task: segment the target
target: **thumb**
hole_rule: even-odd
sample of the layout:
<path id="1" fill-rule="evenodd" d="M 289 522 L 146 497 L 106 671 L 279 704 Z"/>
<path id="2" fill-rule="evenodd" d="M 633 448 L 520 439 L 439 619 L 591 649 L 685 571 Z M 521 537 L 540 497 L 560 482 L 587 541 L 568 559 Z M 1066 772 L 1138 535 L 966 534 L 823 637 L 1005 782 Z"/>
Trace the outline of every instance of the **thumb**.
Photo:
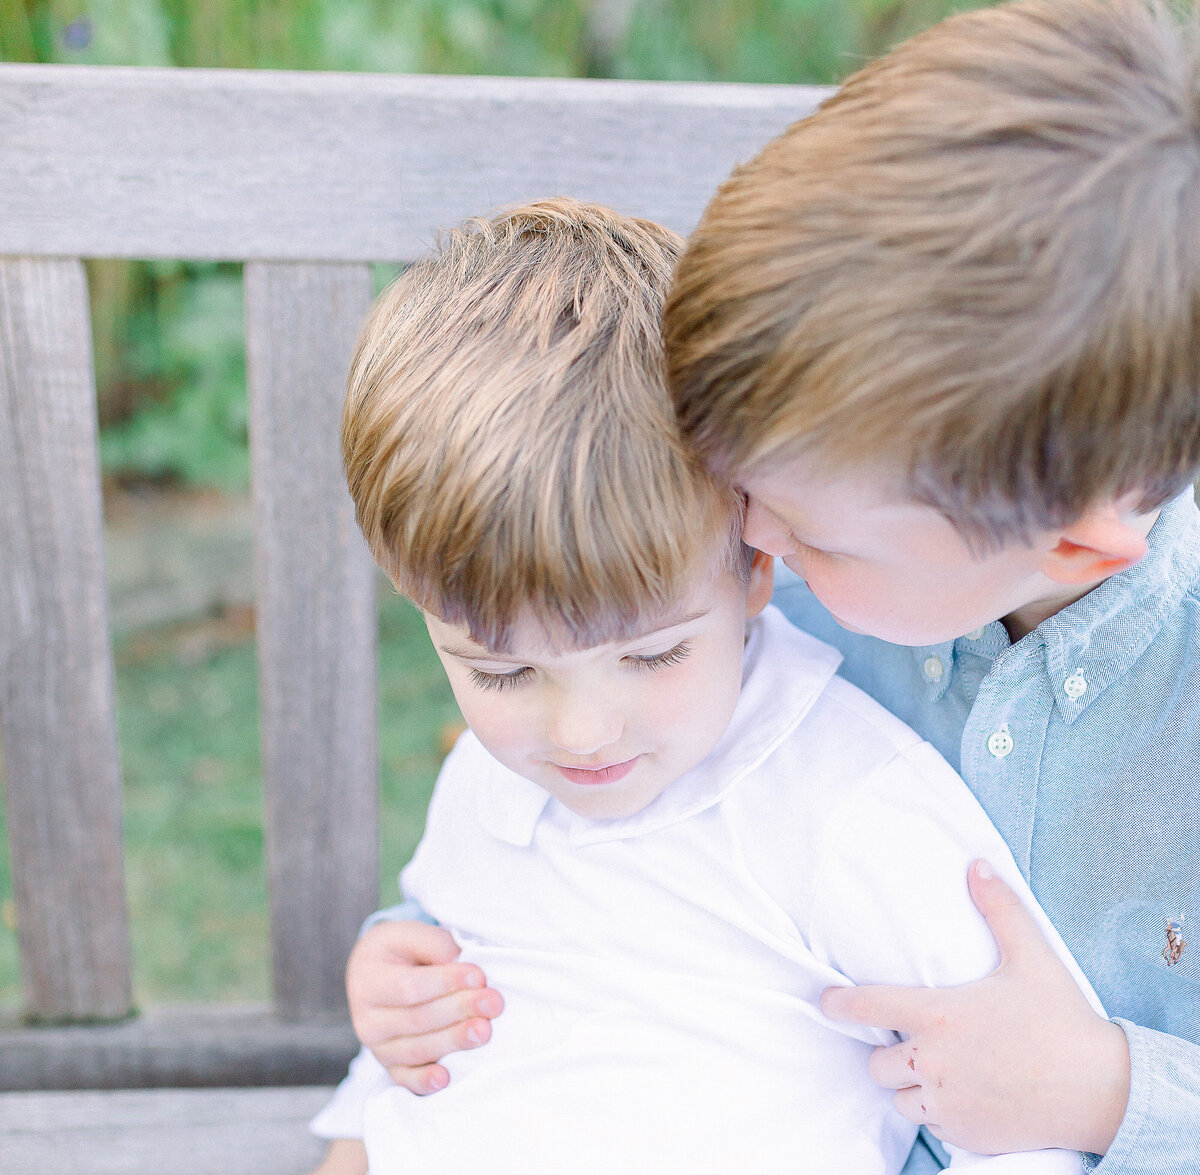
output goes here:
<path id="1" fill-rule="evenodd" d="M 1009 885 L 997 875 L 989 861 L 979 859 L 973 862 L 968 872 L 968 886 L 973 902 L 987 923 L 999 950 L 1002 963 L 1019 964 L 1053 953 L 1032 916 Z"/>

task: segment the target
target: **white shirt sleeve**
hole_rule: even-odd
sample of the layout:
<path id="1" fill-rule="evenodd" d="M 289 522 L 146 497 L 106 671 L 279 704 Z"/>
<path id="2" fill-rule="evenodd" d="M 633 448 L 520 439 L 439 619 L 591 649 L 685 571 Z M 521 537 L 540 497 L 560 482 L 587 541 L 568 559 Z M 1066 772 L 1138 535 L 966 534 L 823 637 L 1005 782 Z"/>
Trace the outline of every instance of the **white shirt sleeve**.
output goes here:
<path id="1" fill-rule="evenodd" d="M 1005 843 L 964 783 L 929 744 L 919 743 L 905 749 L 846 794 L 837 812 L 825 823 L 808 927 L 809 943 L 817 956 L 857 983 L 944 987 L 981 979 L 999 964 L 998 950 L 984 920 L 972 903 L 966 881 L 970 862 L 985 857 L 1021 899 L 1098 1012 L 1102 1010 L 1096 996 L 1027 887 Z M 954 1168 L 986 1169 L 989 1175 L 1044 1172 L 1076 1173 L 1082 1168 L 1076 1152 L 1046 1151 L 987 1157 L 951 1148 Z"/>
<path id="2" fill-rule="evenodd" d="M 373 1054 L 363 1047 L 351 1063 L 347 1076 L 341 1081 L 330 1100 L 309 1123 L 309 1130 L 319 1137 L 327 1139 L 351 1138 L 362 1139 L 364 1132 L 364 1110 L 367 1102 L 373 1095 L 394 1087 L 390 1076 Z"/>

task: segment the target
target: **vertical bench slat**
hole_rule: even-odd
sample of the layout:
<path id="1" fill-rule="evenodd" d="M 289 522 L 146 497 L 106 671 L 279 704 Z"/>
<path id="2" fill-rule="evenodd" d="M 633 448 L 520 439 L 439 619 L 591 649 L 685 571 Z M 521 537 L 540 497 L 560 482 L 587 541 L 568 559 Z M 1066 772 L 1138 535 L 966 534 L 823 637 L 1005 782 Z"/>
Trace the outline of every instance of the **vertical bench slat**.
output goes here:
<path id="1" fill-rule="evenodd" d="M 360 919 L 373 908 L 377 895 L 377 787 L 374 568 L 358 531 L 342 474 L 338 434 L 346 373 L 353 343 L 372 296 L 371 273 L 365 265 L 251 263 L 245 269 L 251 444 L 257 536 L 258 613 L 262 738 L 276 1005 L 282 1016 L 298 1017 L 344 1009 L 343 970 Z"/>
<path id="2" fill-rule="evenodd" d="M 120 781 L 102 549 L 102 524 L 95 397 L 86 278 L 78 260 L 0 260 L 0 739 L 3 743 L 8 821 L 27 1008 L 34 1016 L 55 1019 L 111 1018 L 126 1015 L 131 1007 L 128 936 L 122 857 Z"/>

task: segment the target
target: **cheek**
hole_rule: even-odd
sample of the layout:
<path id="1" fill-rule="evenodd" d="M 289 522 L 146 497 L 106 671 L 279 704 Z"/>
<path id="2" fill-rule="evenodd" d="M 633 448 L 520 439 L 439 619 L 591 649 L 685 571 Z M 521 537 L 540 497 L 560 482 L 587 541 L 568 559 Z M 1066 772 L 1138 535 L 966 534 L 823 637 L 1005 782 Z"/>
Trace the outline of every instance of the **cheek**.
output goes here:
<path id="1" fill-rule="evenodd" d="M 498 758 L 505 758 L 505 751 L 518 748 L 528 740 L 528 719 L 522 719 L 519 706 L 506 694 L 489 694 L 468 683 L 452 682 L 452 687 L 463 719 L 483 745 Z"/>
<path id="2" fill-rule="evenodd" d="M 742 667 L 742 644 L 740 634 L 736 646 L 713 651 L 711 655 L 694 659 L 686 674 L 677 675 L 674 681 L 664 677 L 644 694 L 640 712 L 653 720 L 659 729 L 670 732 L 680 755 L 698 763 L 715 745 L 731 718 L 740 690 Z"/>
<path id="3" fill-rule="evenodd" d="M 839 563 L 831 559 L 815 557 L 804 560 L 800 573 L 813 593 L 835 614 L 843 615 L 870 605 L 872 600 L 879 601 L 867 567 Z"/>

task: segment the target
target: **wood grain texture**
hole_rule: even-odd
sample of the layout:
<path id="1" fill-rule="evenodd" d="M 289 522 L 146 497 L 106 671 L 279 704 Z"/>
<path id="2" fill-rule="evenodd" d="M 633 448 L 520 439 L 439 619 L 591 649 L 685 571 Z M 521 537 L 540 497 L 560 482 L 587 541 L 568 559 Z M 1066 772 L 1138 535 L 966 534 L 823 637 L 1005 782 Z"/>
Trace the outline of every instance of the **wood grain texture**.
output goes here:
<path id="1" fill-rule="evenodd" d="M 333 1091 L 326 1087 L 249 1090 L 178 1090 L 72 1093 L 0 1093 L 0 1155 L 5 1173 L 38 1175 L 303 1175 L 317 1165 L 325 1145 L 306 1131 L 306 1124 Z"/>
<path id="2" fill-rule="evenodd" d="M 358 1046 L 347 1018 L 284 1022 L 269 1009 L 255 1004 L 153 1007 L 135 1019 L 109 1025 L 50 1027 L 0 1026 L 0 1090 L 94 1089 L 327 1084 L 341 1079 Z"/>
<path id="3" fill-rule="evenodd" d="M 712 191 L 731 169 L 831 92 L 821 87 L 531 79 L 2 65 L 0 83 L 0 253 L 289 260 L 404 260 L 428 249 L 434 229 L 512 202 L 560 193 L 597 201 L 690 232 Z"/>
<path id="4" fill-rule="evenodd" d="M 8 823 L 27 1010 L 36 1016 L 54 1019 L 120 1017 L 130 1010 L 130 988 L 122 858 L 120 781 L 114 712 L 114 689 L 104 584 L 96 416 L 86 284 L 79 261 L 0 260 L 0 737 L 3 743 Z"/>
<path id="5" fill-rule="evenodd" d="M 376 796 L 375 569 L 355 523 L 342 472 L 339 431 L 345 379 L 353 344 L 373 293 L 369 268 L 361 265 L 251 263 L 245 272 L 252 464 L 255 511 L 261 718 L 275 993 L 280 1013 L 297 1016 L 344 1008 L 343 970 L 360 921 L 374 908 L 377 896 Z"/>

